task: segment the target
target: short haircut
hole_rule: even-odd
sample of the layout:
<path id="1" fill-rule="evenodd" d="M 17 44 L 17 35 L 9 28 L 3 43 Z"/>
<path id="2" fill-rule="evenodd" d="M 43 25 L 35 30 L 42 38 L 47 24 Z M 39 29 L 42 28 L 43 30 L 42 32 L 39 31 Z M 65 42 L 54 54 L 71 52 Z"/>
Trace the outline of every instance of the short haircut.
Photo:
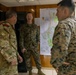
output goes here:
<path id="1" fill-rule="evenodd" d="M 17 15 L 16 11 L 12 10 L 8 10 L 6 13 L 6 19 L 8 19 L 14 16 L 18 16 Z"/>
<path id="2" fill-rule="evenodd" d="M 27 12 L 26 15 L 28 14 L 32 14 L 33 16 L 33 13 L 31 12 Z"/>
<path id="3" fill-rule="evenodd" d="M 75 6 L 73 1 L 71 0 L 63 0 L 56 5 L 59 6 L 59 5 L 63 7 L 68 7 L 71 13 L 75 10 Z"/>

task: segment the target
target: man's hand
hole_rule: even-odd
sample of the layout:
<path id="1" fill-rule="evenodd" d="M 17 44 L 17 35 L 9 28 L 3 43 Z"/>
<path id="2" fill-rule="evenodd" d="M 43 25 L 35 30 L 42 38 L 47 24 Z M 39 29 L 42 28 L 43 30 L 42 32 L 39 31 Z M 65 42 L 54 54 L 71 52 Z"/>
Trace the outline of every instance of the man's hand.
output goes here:
<path id="1" fill-rule="evenodd" d="M 23 62 L 23 58 L 19 55 L 18 56 L 19 63 Z"/>
<path id="2" fill-rule="evenodd" d="M 17 65 L 17 60 L 15 59 L 14 58 L 11 62 L 12 67 L 13 66 Z"/>
<path id="3" fill-rule="evenodd" d="M 63 64 L 68 65 L 71 63 L 65 62 L 63 62 Z"/>
<path id="4" fill-rule="evenodd" d="M 58 74 L 58 68 L 55 69 Z"/>
<path id="5" fill-rule="evenodd" d="M 22 52 L 23 54 L 26 50 L 24 47 L 22 50 Z"/>
<path id="6" fill-rule="evenodd" d="M 69 65 L 71 63 L 65 62 L 62 63 L 65 65 Z M 58 68 L 54 69 L 57 71 L 55 72 L 58 72 Z"/>

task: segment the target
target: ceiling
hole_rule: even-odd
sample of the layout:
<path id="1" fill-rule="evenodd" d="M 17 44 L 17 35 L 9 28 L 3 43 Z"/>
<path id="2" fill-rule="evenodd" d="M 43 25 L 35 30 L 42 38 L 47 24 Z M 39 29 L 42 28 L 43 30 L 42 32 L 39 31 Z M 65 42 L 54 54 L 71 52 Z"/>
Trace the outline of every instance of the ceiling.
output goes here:
<path id="1" fill-rule="evenodd" d="M 22 0 L 1 0 L 0 0 L 0 4 L 5 5 L 3 6 L 11 7 L 20 6 L 24 6 L 37 5 L 41 5 L 52 4 L 56 4 L 60 1 L 62 0 L 36 0 L 32 1 L 28 0 L 23 0 L 21 1 L 23 2 L 18 2 Z M 76 2 L 76 0 L 72 0 L 75 2 Z"/>

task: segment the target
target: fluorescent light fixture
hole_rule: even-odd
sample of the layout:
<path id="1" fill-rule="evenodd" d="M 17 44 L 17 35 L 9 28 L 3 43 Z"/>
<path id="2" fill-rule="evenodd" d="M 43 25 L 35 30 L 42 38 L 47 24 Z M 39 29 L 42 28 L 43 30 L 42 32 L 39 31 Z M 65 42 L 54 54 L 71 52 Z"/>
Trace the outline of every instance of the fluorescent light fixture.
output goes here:
<path id="1" fill-rule="evenodd" d="M 30 1 L 35 1 L 33 0 L 27 0 Z"/>
<path id="2" fill-rule="evenodd" d="M 33 0 L 16 0 L 19 2 L 23 2 L 30 1 L 35 1 Z"/>
<path id="3" fill-rule="evenodd" d="M 26 2 L 26 0 L 16 0 L 19 2 Z"/>

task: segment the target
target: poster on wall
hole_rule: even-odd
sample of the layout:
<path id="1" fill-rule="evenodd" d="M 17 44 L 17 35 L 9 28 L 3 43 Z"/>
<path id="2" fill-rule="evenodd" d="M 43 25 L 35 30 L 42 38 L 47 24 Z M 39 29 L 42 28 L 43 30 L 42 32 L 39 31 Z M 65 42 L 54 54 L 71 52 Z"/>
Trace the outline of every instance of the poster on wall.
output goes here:
<path id="1" fill-rule="evenodd" d="M 40 9 L 40 55 L 51 55 L 51 50 L 53 43 L 52 45 L 52 40 L 54 32 L 54 30 L 57 24 L 58 24 L 58 20 L 56 14 L 56 8 L 43 8 L 45 9 Z"/>

